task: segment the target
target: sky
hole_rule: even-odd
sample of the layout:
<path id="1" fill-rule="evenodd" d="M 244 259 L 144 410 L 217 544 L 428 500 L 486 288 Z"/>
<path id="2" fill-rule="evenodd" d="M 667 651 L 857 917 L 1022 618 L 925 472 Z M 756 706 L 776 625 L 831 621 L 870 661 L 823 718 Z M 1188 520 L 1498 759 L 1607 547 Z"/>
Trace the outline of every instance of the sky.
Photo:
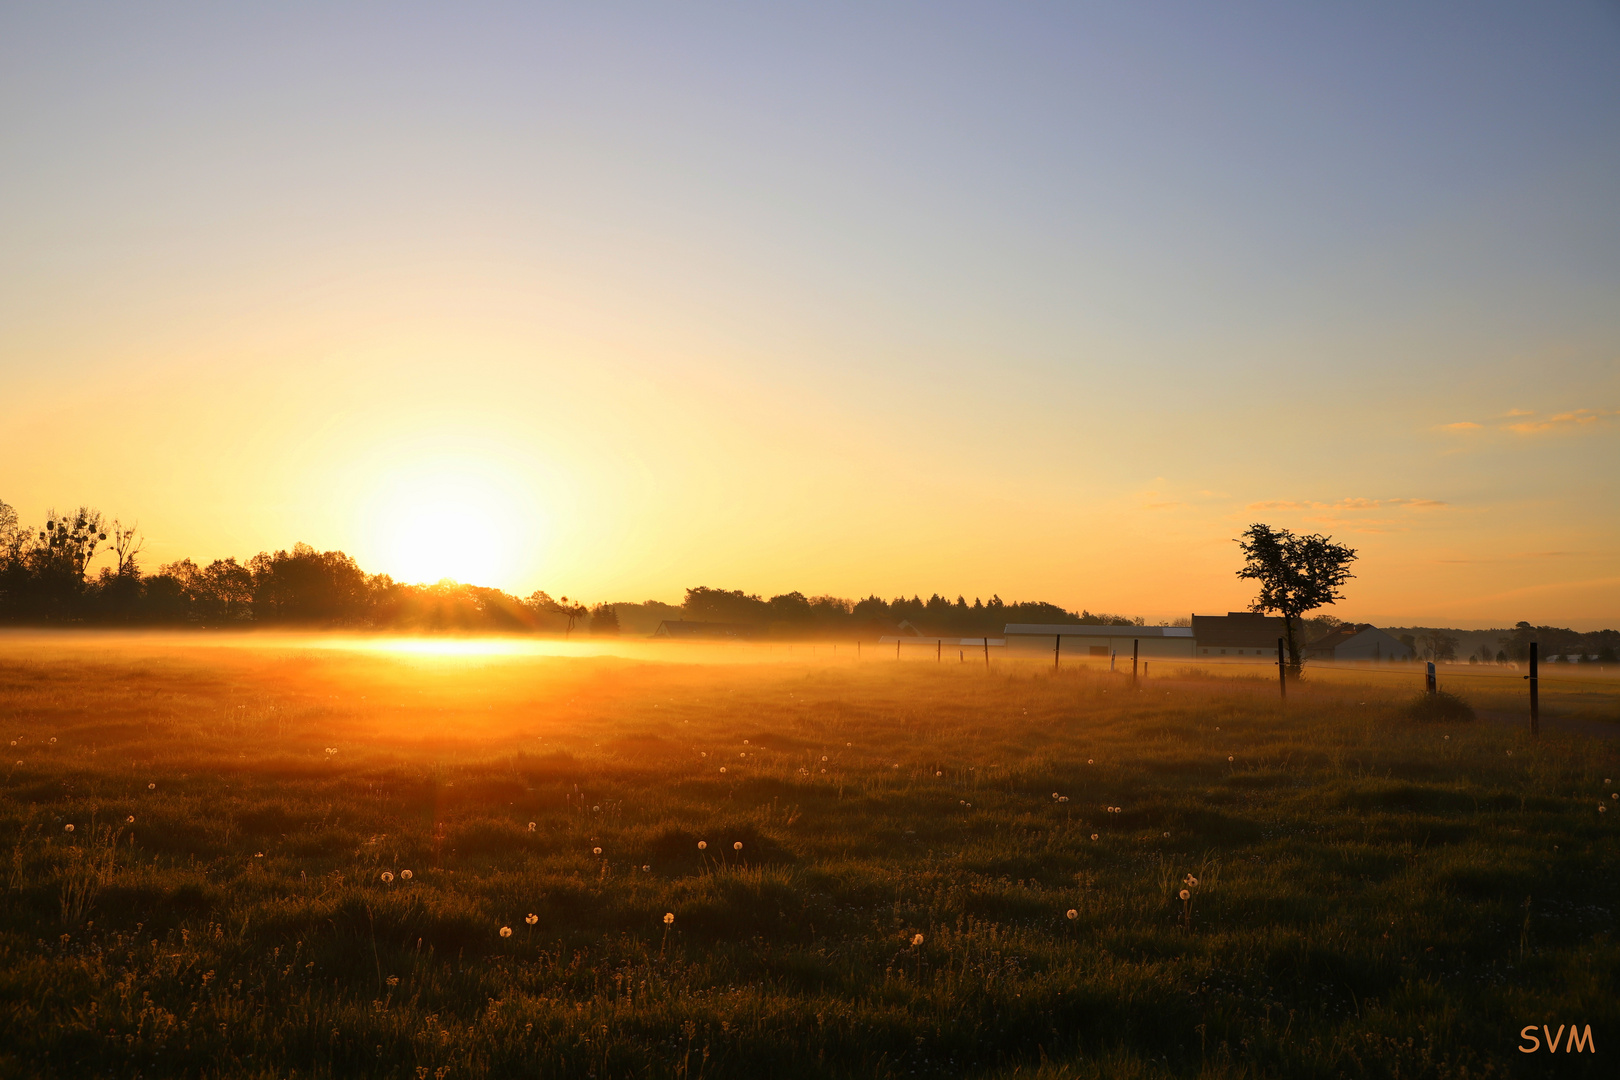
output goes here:
<path id="1" fill-rule="evenodd" d="M 1339 617 L 1398 625 L 1620 624 L 1620 6 L 1610 3 L 1039 4 L 26 4 L 0 1 L 0 497 L 28 520 L 87 503 L 145 533 L 144 564 L 247 556 L 304 541 L 405 580 L 455 579 L 585 600 L 675 600 L 694 584 L 762 593 L 1000 596 L 1160 618 L 1246 607 L 1235 537 L 1252 521 L 1333 536 L 1361 553 Z"/>

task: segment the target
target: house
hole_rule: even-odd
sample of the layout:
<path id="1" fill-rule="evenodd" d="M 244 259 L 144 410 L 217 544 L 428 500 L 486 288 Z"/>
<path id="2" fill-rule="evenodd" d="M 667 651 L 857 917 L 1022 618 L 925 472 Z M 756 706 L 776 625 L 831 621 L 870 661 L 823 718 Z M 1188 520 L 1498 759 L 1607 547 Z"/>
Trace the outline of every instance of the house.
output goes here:
<path id="1" fill-rule="evenodd" d="M 652 636 L 658 639 L 689 640 L 750 640 L 759 636 L 762 628 L 757 625 L 683 620 L 664 620 L 659 623 Z"/>
<path id="2" fill-rule="evenodd" d="M 1249 612 L 1230 612 L 1224 616 L 1192 616 L 1191 636 L 1196 640 L 1198 658 L 1225 656 L 1238 657 L 1276 656 L 1278 639 L 1287 637 L 1284 618 Z"/>
<path id="3" fill-rule="evenodd" d="M 1006 624 L 1004 633 L 1008 655 L 1106 658 L 1112 655 L 1128 657 L 1134 653 L 1148 658 L 1167 657 L 1191 658 L 1194 654 L 1193 629 L 1185 627 L 1113 626 L 1089 624 Z"/>
<path id="4" fill-rule="evenodd" d="M 1309 659 L 1324 660 L 1409 660 L 1414 658 L 1413 650 L 1389 634 L 1368 624 L 1355 624 L 1345 623 L 1307 647 L 1306 654 Z"/>

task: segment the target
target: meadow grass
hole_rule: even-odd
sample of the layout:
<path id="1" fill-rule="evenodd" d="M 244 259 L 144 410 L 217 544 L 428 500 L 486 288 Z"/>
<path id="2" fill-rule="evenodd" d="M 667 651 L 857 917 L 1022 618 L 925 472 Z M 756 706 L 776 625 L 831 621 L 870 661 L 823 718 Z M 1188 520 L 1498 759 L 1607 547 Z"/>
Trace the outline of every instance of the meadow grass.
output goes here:
<path id="1" fill-rule="evenodd" d="M 1 771 L 0 1070 L 5 1076 L 372 1077 L 1445 1077 L 1612 1074 L 1619 1024 L 1617 743 L 1496 723 L 1419 723 L 1407 711 L 1416 678 L 1316 670 L 1281 703 L 1267 673 L 1165 666 L 1141 683 L 1088 666 L 862 661 L 820 652 L 545 656 L 317 648 L 298 641 L 134 640 L 0 637 L 0 738 L 15 742 Z M 1521 1027 L 1590 1023 L 1597 1053 L 1520 1055 Z M 1546 700 L 1613 723 L 1614 685 L 1573 679 Z M 1520 682 L 1459 687 L 1485 713 L 1523 708 Z"/>

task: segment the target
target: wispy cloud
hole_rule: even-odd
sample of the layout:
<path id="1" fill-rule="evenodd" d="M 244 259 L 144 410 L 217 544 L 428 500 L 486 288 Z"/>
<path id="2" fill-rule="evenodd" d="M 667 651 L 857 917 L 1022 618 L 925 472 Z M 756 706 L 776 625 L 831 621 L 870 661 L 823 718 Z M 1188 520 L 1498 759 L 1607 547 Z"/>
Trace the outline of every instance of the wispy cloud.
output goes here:
<path id="1" fill-rule="evenodd" d="M 1559 430 L 1573 430 L 1596 425 L 1607 421 L 1620 414 L 1620 410 L 1578 409 L 1571 411 L 1533 419 L 1527 419 L 1507 425 L 1508 430 L 1523 434 L 1531 434 Z M 1535 415 L 1525 413 L 1519 415 Z"/>
<path id="2" fill-rule="evenodd" d="M 1274 500 L 1248 504 L 1246 510 L 1299 510 L 1334 511 L 1368 511 L 1388 508 L 1433 509 L 1448 506 L 1444 501 L 1432 499 L 1404 497 L 1373 499 L 1358 497 L 1346 497 L 1333 502 L 1282 500 Z"/>
<path id="3" fill-rule="evenodd" d="M 1556 431 L 1574 431 L 1597 426 L 1620 416 L 1620 409 L 1599 409 L 1583 408 L 1544 416 L 1532 410 L 1513 408 L 1485 423 L 1469 420 L 1464 420 L 1438 425 L 1434 430 L 1445 432 L 1462 433 L 1486 430 L 1490 427 L 1525 435 Z"/>

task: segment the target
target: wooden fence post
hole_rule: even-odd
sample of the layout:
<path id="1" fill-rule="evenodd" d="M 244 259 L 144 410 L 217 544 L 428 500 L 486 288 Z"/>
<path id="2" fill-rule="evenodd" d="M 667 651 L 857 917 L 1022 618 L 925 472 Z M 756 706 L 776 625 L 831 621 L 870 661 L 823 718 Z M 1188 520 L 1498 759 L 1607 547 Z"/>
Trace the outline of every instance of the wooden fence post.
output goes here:
<path id="1" fill-rule="evenodd" d="M 1054 634 L 1054 671 L 1058 670 L 1059 666 L 1060 651 L 1061 645 L 1061 634 Z"/>
<path id="2" fill-rule="evenodd" d="M 1530 719 L 1531 733 L 1532 737 L 1539 737 L 1539 682 L 1538 659 L 1538 643 L 1532 641 L 1529 646 L 1529 673 L 1527 677 L 1529 685 Z"/>
<path id="3" fill-rule="evenodd" d="M 1425 687 L 1426 691 L 1430 696 L 1434 696 L 1437 692 L 1437 686 L 1436 667 L 1434 661 L 1429 661 L 1426 666 L 1426 678 Z"/>
<path id="4" fill-rule="evenodd" d="M 1132 670 L 1132 683 L 1133 689 L 1137 686 L 1138 668 L 1139 639 L 1133 639 Z"/>
<path id="5" fill-rule="evenodd" d="M 1286 675 L 1284 638 L 1277 638 L 1277 662 L 1279 677 L 1280 697 L 1286 700 Z"/>
<path id="6" fill-rule="evenodd" d="M 983 639 L 984 645 L 984 657 L 985 665 L 988 671 L 990 664 L 989 665 L 988 640 L 987 636 Z"/>

